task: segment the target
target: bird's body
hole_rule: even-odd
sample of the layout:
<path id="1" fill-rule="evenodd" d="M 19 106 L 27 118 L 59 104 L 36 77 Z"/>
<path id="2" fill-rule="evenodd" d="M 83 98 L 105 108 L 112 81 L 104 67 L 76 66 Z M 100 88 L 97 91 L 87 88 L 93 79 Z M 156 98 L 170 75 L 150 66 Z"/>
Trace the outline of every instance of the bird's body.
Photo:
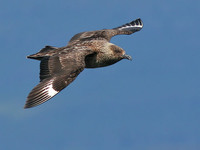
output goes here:
<path id="1" fill-rule="evenodd" d="M 41 61 L 40 66 L 40 82 L 29 94 L 24 108 L 28 108 L 36 106 L 45 102 L 54 96 L 58 93 L 73 81 L 78 75 L 81 72 L 86 68 L 95 68 L 108 66 L 113 64 L 123 59 L 131 59 L 130 55 L 126 55 L 123 49 L 109 42 L 113 36 L 121 34 L 131 34 L 138 31 L 142 29 L 143 24 L 140 18 L 136 20 L 122 26 L 112 29 L 108 29 L 93 31 L 79 33 L 73 36 L 69 42 L 67 46 L 59 48 L 50 46 L 47 46 L 35 54 L 27 56 L 27 58 L 35 59 Z"/>

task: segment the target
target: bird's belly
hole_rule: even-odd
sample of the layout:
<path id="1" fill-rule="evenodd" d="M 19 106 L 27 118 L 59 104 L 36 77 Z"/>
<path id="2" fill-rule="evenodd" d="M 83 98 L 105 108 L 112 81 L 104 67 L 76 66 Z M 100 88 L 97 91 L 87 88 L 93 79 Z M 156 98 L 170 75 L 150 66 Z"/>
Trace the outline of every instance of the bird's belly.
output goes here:
<path id="1" fill-rule="evenodd" d="M 92 64 L 90 63 L 86 63 L 86 67 L 84 68 L 94 68 L 105 67 L 113 64 L 117 62 L 102 62 L 100 63 L 92 63 Z"/>

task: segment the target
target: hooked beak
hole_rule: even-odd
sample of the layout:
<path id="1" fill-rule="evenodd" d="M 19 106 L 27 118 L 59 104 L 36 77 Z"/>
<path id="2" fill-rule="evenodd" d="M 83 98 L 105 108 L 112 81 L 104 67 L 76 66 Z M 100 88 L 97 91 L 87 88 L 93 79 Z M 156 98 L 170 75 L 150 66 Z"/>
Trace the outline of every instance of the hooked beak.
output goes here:
<path id="1" fill-rule="evenodd" d="M 124 54 L 123 57 L 123 59 L 127 59 L 132 61 L 132 57 L 130 55 Z"/>

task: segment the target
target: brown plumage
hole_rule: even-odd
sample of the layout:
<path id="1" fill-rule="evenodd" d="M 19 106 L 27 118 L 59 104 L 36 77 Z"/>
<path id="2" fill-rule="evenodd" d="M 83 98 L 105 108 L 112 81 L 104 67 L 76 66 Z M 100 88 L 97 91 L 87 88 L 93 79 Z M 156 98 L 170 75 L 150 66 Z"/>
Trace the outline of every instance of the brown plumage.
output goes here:
<path id="1" fill-rule="evenodd" d="M 141 19 L 136 19 L 136 20 L 116 28 L 85 32 L 79 33 L 73 36 L 69 42 L 67 46 L 59 48 L 50 46 L 47 46 L 35 54 L 27 56 L 27 58 L 35 59 L 41 61 L 40 66 L 40 82 L 29 94 L 24 108 L 28 108 L 36 106 L 41 104 L 45 102 L 54 96 L 71 83 L 85 68 L 95 68 L 108 66 L 113 64 L 123 59 L 127 59 L 131 60 L 131 56 L 125 54 L 125 51 L 121 48 L 109 42 L 111 38 L 116 35 L 125 34 L 129 35 L 142 29 L 143 25 Z"/>

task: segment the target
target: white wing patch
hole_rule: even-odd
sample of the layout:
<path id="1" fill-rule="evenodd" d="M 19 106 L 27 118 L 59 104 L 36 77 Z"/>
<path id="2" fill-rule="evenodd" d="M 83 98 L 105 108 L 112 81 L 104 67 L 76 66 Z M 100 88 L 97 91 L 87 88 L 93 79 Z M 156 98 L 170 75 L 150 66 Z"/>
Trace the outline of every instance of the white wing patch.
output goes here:
<path id="1" fill-rule="evenodd" d="M 49 93 L 47 94 L 51 97 L 57 94 L 59 91 L 54 90 L 53 87 L 53 83 L 54 79 L 52 79 L 48 82 L 49 83 L 45 85 L 47 86 L 43 87 L 43 92 L 41 93 Z"/>
<path id="2" fill-rule="evenodd" d="M 38 93 L 37 96 L 38 94 L 37 98 L 41 98 L 44 99 L 52 97 L 58 93 L 60 91 L 55 91 L 57 90 L 53 89 L 53 84 L 54 78 L 52 79 L 47 82 L 42 86 L 38 86 L 40 87 L 35 89 L 36 91 L 33 92 Z"/>
<path id="3" fill-rule="evenodd" d="M 143 27 L 143 23 L 141 19 L 139 19 L 141 18 L 137 19 L 129 23 L 128 23 L 114 29 L 123 30 L 138 31 L 142 29 Z"/>
<path id="4" fill-rule="evenodd" d="M 132 24 L 124 26 L 118 29 L 121 30 L 134 28 L 142 28 L 144 26 L 142 25 L 130 25 Z"/>
<path id="5" fill-rule="evenodd" d="M 53 81 L 56 79 L 52 78 L 51 80 L 44 82 L 42 82 L 39 84 L 32 90 L 27 98 L 27 101 L 25 105 L 25 108 L 29 108 L 35 106 L 36 106 L 43 103 L 48 100 L 54 96 L 58 93 L 60 92 L 58 91 L 56 91 L 53 87 Z"/>

